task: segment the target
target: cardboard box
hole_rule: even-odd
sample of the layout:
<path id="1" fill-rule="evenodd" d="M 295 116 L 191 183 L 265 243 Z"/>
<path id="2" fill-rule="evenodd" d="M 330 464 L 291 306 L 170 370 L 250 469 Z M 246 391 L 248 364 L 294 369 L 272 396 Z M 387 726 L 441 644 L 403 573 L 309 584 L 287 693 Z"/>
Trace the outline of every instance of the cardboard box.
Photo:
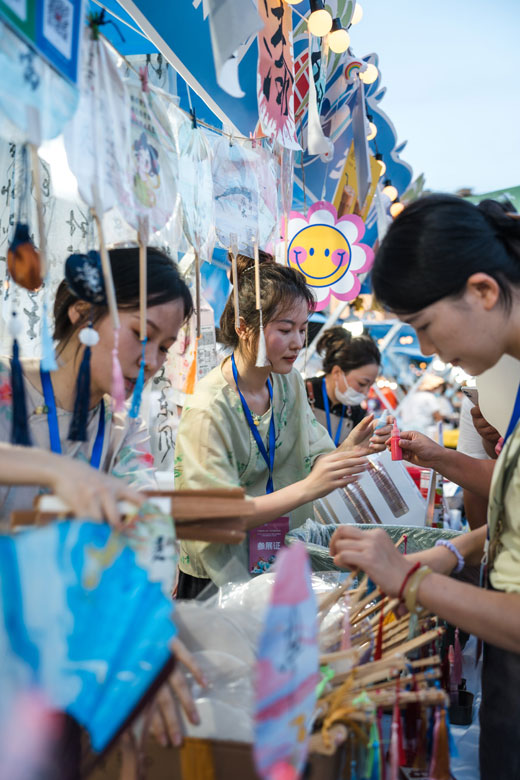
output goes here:
<path id="1" fill-rule="evenodd" d="M 147 742 L 143 779 L 150 780 L 260 780 L 254 768 L 252 748 L 250 744 L 227 741 L 206 740 L 186 738 L 181 748 L 163 748 L 154 739 Z M 309 759 L 309 772 L 305 776 L 307 780 L 339 780 L 343 753 L 340 749 L 334 756 L 311 755 Z M 89 776 L 89 780 L 121 780 L 121 751 L 116 747 L 112 752 Z"/>

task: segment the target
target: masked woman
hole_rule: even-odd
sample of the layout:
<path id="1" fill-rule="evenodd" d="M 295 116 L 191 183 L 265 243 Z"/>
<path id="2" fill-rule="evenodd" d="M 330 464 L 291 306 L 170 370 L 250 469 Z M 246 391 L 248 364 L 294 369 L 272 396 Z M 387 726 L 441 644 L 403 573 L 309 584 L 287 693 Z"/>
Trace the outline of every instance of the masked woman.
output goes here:
<path id="1" fill-rule="evenodd" d="M 355 426 L 361 422 L 368 412 L 360 405 L 364 402 L 378 374 L 381 357 L 375 342 L 367 335 L 353 338 L 347 329 L 337 326 L 325 331 L 318 341 L 317 352 L 323 359 L 323 367 L 324 375 L 313 378 L 306 381 L 307 394 L 317 420 L 325 427 L 337 446 L 347 438 Z"/>

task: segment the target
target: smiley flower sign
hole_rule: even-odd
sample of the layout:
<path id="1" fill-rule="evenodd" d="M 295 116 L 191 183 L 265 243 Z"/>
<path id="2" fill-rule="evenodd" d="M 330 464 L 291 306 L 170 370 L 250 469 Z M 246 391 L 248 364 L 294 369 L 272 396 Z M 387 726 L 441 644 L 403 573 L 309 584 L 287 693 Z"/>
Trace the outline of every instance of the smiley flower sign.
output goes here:
<path id="1" fill-rule="evenodd" d="M 374 253 L 370 247 L 360 242 L 365 232 L 365 226 L 362 219 L 355 215 L 347 215 L 338 219 L 335 207 L 327 202 L 321 201 L 311 205 L 307 217 L 297 212 L 292 212 L 288 223 L 287 252 L 286 262 L 291 267 L 299 270 L 304 276 L 316 299 L 316 310 L 322 310 L 330 303 L 331 294 L 343 301 L 354 300 L 359 293 L 361 285 L 358 275 L 367 273 L 373 265 Z"/>

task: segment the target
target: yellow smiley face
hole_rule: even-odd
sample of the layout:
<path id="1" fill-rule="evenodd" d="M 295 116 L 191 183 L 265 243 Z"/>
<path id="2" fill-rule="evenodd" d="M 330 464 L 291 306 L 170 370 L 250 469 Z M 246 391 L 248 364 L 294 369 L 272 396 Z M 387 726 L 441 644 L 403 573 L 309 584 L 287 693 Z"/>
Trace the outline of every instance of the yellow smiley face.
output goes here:
<path id="1" fill-rule="evenodd" d="M 316 287 L 328 287 L 340 280 L 348 270 L 351 257 L 351 248 L 344 234 L 333 226 L 323 225 L 311 225 L 302 229 L 294 236 L 289 245 L 288 251 L 289 265 L 303 273 L 309 286 Z"/>

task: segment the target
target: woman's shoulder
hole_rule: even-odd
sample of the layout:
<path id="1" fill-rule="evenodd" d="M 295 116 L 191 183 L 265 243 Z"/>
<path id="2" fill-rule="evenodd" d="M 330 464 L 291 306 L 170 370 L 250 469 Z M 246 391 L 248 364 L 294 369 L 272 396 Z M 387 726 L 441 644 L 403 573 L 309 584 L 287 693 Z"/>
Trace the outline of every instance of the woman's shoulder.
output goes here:
<path id="1" fill-rule="evenodd" d="M 197 409 L 211 415 L 213 410 L 217 407 L 233 405 L 233 402 L 235 393 L 228 383 L 222 371 L 222 363 L 212 369 L 208 374 L 198 381 L 192 394 L 186 395 L 184 407 L 184 411 Z"/>

